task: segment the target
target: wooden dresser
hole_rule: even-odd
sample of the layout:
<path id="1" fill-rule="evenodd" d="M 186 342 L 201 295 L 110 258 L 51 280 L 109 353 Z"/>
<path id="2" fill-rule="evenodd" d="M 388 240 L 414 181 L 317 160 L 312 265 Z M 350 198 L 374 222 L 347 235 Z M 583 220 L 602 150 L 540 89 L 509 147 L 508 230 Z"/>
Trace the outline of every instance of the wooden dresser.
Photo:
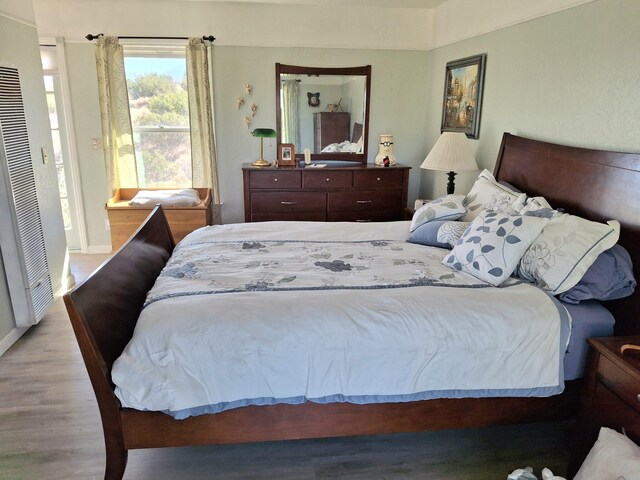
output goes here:
<path id="1" fill-rule="evenodd" d="M 400 165 L 386 168 L 368 164 L 347 167 L 301 168 L 280 169 L 271 167 L 264 168 L 254 167 L 249 164 L 243 164 L 245 222 L 280 220 L 316 221 L 391 221 L 404 219 L 404 214 L 407 203 L 409 171 L 411 167 Z"/>
<path id="2" fill-rule="evenodd" d="M 108 215 L 110 227 L 112 250 L 115 251 L 122 246 L 144 221 L 151 212 L 154 206 L 130 206 L 128 202 L 142 189 L 132 188 L 122 188 L 117 190 L 112 198 L 108 200 L 105 206 Z M 195 188 L 201 200 L 198 205 L 187 207 L 162 207 L 167 219 L 176 244 L 189 233 L 201 227 L 212 224 L 213 217 L 211 201 L 211 190 L 207 188 Z M 143 190 L 158 190 L 150 187 Z"/>
<path id="3" fill-rule="evenodd" d="M 589 339 L 590 349 L 584 388 L 575 436 L 572 442 L 573 449 L 567 477 L 572 479 L 597 438 L 600 427 L 605 426 L 621 432 L 623 428 L 628 436 L 636 443 L 640 443 L 640 351 L 627 350 L 621 355 L 620 346 L 627 344 L 640 345 L 640 336 Z"/>
<path id="4" fill-rule="evenodd" d="M 320 153 L 323 148 L 333 143 L 340 143 L 350 139 L 350 114 L 347 112 L 318 112 L 313 114 L 314 140 L 314 153 Z"/>

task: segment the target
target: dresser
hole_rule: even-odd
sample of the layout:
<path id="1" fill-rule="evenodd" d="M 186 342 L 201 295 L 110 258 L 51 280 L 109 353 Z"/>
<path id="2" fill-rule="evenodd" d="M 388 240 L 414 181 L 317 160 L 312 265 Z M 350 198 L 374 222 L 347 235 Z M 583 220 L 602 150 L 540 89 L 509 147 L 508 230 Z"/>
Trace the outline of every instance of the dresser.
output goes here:
<path id="1" fill-rule="evenodd" d="M 600 426 L 607 426 L 620 432 L 624 428 L 627 435 L 637 443 L 640 442 L 640 351 L 626 350 L 622 355 L 621 347 L 626 344 L 640 345 L 640 335 L 629 337 L 616 337 L 589 339 L 590 350 L 581 405 L 575 435 L 572 441 L 572 454 L 568 472 L 569 478 L 573 477 L 596 440 Z"/>
<path id="2" fill-rule="evenodd" d="M 314 153 L 320 153 L 323 148 L 333 143 L 339 143 L 350 140 L 350 113 L 346 112 L 319 112 L 313 114 L 314 142 Z"/>
<path id="3" fill-rule="evenodd" d="M 368 164 L 347 167 L 301 168 L 280 169 L 271 167 L 261 168 L 243 164 L 245 222 L 251 222 L 276 220 L 319 221 L 357 221 L 362 222 L 403 220 L 407 203 L 409 171 L 411 167 L 400 165 L 386 168 Z"/>

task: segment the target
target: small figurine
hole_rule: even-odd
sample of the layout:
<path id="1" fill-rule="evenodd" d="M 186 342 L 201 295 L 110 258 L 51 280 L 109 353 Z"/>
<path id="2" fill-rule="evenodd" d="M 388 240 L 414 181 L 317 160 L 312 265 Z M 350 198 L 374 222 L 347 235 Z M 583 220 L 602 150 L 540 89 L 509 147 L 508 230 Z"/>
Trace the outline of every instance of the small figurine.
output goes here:
<path id="1" fill-rule="evenodd" d="M 244 98 L 240 97 L 237 97 L 236 101 L 236 105 L 237 109 L 241 109 L 240 108 L 244 103 Z"/>
<path id="2" fill-rule="evenodd" d="M 388 156 L 385 156 L 383 160 L 383 166 L 385 167 L 389 167 L 390 165 L 390 160 Z"/>
<path id="3" fill-rule="evenodd" d="M 246 83 L 247 84 L 244 84 L 245 93 L 250 96 L 252 92 L 252 86 L 250 84 Z"/>
<path id="4" fill-rule="evenodd" d="M 243 116 L 244 125 L 248 130 L 251 124 L 251 120 L 250 118 L 245 116 L 244 118 Z"/>
<path id="5" fill-rule="evenodd" d="M 254 117 L 256 113 L 257 108 L 258 108 L 256 104 L 254 103 L 253 103 L 250 108 L 251 110 L 251 116 Z"/>
<path id="6" fill-rule="evenodd" d="M 396 164 L 396 157 L 394 153 L 394 142 L 393 135 L 387 134 L 381 134 L 379 142 L 379 150 L 375 158 L 374 163 L 379 166 L 392 166 Z M 384 159 L 388 159 L 389 165 L 384 164 Z"/>

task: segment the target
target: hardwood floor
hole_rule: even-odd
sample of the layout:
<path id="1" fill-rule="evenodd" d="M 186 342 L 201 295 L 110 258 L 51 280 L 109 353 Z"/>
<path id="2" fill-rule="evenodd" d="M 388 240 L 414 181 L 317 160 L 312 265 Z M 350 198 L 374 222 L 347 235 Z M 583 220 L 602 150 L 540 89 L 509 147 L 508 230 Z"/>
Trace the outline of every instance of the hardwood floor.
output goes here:
<path id="1" fill-rule="evenodd" d="M 567 422 L 365 437 L 130 451 L 125 480 L 158 479 L 270 479 L 413 480 L 418 479 L 495 480 L 504 479 L 515 468 L 533 466 L 539 478 L 542 467 L 547 466 L 557 474 L 564 474 L 568 458 L 567 451 L 572 425 Z M 104 447 L 97 405 L 62 302 L 58 300 L 39 324 L 31 329 L 0 358 L 0 479 L 101 479 L 104 471 Z M 80 281 L 107 257 L 102 255 L 72 255 L 72 267 L 76 280 Z"/>

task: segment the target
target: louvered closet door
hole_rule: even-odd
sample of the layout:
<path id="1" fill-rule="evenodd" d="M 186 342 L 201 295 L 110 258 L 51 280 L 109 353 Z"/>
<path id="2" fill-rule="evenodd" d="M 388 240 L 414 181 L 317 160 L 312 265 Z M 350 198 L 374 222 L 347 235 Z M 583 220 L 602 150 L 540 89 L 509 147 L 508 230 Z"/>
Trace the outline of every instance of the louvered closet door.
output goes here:
<path id="1" fill-rule="evenodd" d="M 0 65 L 0 150 L 0 158 L 7 164 L 2 166 L 8 175 L 9 189 L 13 208 L 11 213 L 20 260 L 23 279 L 30 310 L 28 322 L 34 324 L 43 316 L 47 307 L 53 300 L 53 294 L 47 259 L 29 142 L 23 102 L 20 85 L 18 69 Z M 26 321 L 16 318 L 17 324 Z"/>

